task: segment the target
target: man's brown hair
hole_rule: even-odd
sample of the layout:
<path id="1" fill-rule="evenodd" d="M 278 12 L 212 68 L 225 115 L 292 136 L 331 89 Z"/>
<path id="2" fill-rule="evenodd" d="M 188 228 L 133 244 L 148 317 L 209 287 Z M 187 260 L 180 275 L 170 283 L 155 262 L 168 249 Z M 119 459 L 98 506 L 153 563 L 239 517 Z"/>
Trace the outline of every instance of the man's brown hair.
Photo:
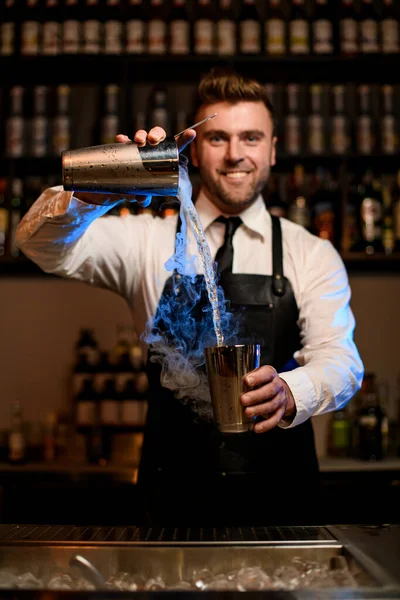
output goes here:
<path id="1" fill-rule="evenodd" d="M 195 114 L 201 106 L 213 104 L 219 102 L 226 102 L 234 104 L 242 101 L 263 102 L 270 114 L 272 120 L 274 125 L 274 110 L 270 99 L 264 86 L 256 80 L 245 77 L 234 71 L 222 68 L 213 68 L 201 78 L 196 94 L 195 101 Z"/>

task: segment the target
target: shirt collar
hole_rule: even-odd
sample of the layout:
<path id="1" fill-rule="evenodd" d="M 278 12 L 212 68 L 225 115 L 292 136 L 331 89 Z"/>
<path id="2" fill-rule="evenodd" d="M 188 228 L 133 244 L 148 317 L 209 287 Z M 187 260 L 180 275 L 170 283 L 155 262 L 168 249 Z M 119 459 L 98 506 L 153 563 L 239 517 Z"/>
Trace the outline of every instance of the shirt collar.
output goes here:
<path id="1" fill-rule="evenodd" d="M 246 227 L 258 234 L 265 240 L 270 224 L 270 215 L 265 205 L 263 198 L 260 194 L 256 201 L 239 215 Z M 196 209 L 205 232 L 208 228 L 217 218 L 223 214 L 218 207 L 213 204 L 207 197 L 201 189 L 196 201 Z"/>

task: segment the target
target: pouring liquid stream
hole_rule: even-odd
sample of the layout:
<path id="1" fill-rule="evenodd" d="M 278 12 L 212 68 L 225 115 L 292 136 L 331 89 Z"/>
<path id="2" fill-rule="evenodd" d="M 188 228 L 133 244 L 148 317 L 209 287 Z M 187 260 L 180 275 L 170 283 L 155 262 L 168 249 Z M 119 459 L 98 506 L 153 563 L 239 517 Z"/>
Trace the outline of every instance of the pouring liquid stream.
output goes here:
<path id="1" fill-rule="evenodd" d="M 214 269 L 209 247 L 205 235 L 204 231 L 197 212 L 190 197 L 180 191 L 178 198 L 180 201 L 185 215 L 189 220 L 196 242 L 203 268 L 206 287 L 208 296 L 212 309 L 214 330 L 216 335 L 217 342 L 217 346 L 224 346 L 224 337 L 221 325 L 220 311 L 218 302 L 217 287 Z"/>

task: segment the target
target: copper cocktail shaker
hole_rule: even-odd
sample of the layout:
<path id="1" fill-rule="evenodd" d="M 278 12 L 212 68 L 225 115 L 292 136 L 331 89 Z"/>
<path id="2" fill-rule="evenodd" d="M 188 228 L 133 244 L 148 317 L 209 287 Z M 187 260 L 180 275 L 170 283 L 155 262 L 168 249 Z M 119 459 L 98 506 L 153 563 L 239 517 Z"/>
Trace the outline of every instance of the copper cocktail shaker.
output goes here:
<path id="1" fill-rule="evenodd" d="M 260 366 L 260 344 L 239 344 L 232 346 L 218 346 L 205 348 L 206 364 L 214 417 L 220 431 L 226 433 L 241 433 L 252 429 L 252 419 L 243 414 L 245 408 L 240 402 L 240 395 L 249 389 L 243 382 L 244 375 Z"/>
<path id="2" fill-rule="evenodd" d="M 174 137 L 167 137 L 165 140 L 154 146 L 148 144 L 140 148 L 134 142 L 122 143 L 116 143 L 64 151 L 61 155 L 62 159 L 62 182 L 65 190 L 98 193 L 133 194 L 159 196 L 174 196 L 178 195 L 179 173 L 179 156 L 177 143 Z"/>

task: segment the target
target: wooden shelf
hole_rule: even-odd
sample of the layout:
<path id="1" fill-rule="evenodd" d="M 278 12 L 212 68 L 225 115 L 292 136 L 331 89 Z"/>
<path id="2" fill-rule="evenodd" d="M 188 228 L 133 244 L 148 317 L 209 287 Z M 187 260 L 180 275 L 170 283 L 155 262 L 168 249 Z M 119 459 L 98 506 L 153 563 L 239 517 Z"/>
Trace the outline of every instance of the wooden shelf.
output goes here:
<path id="1" fill-rule="evenodd" d="M 385 255 L 377 253 L 370 255 L 360 252 L 343 252 L 341 255 L 348 271 L 351 272 L 390 272 L 400 274 L 400 252 L 397 252 L 390 255 Z"/>
<path id="2" fill-rule="evenodd" d="M 117 56 L 101 54 L 92 55 L 81 54 L 77 55 L 40 56 L 24 56 L 0 57 L 0 69 L 2 80 L 11 85 L 17 84 L 28 85 L 70 83 L 103 83 L 107 82 L 133 84 L 141 82 L 172 82 L 197 83 L 200 76 L 214 66 L 228 66 L 244 72 L 248 76 L 271 82 L 296 82 L 325 81 L 334 82 L 393 83 L 399 81 L 398 64 L 400 58 L 396 55 L 376 55 L 360 56 L 350 59 L 344 56 L 284 56 L 274 57 L 265 55 L 222 57 L 217 55 L 203 56 L 190 55 L 179 57 L 168 55 L 155 56 L 122 54 Z"/>
<path id="3" fill-rule="evenodd" d="M 388 255 L 377 254 L 369 256 L 360 252 L 347 252 L 341 254 L 344 263 L 348 272 L 379 273 L 387 273 L 400 274 L 400 252 L 395 253 Z M 14 260 L 0 260 L 0 275 L 4 277 L 6 276 L 13 277 L 57 277 L 57 275 L 49 274 L 45 273 L 33 262 L 22 256 Z M 135 429 L 136 432 L 141 429 Z"/>

